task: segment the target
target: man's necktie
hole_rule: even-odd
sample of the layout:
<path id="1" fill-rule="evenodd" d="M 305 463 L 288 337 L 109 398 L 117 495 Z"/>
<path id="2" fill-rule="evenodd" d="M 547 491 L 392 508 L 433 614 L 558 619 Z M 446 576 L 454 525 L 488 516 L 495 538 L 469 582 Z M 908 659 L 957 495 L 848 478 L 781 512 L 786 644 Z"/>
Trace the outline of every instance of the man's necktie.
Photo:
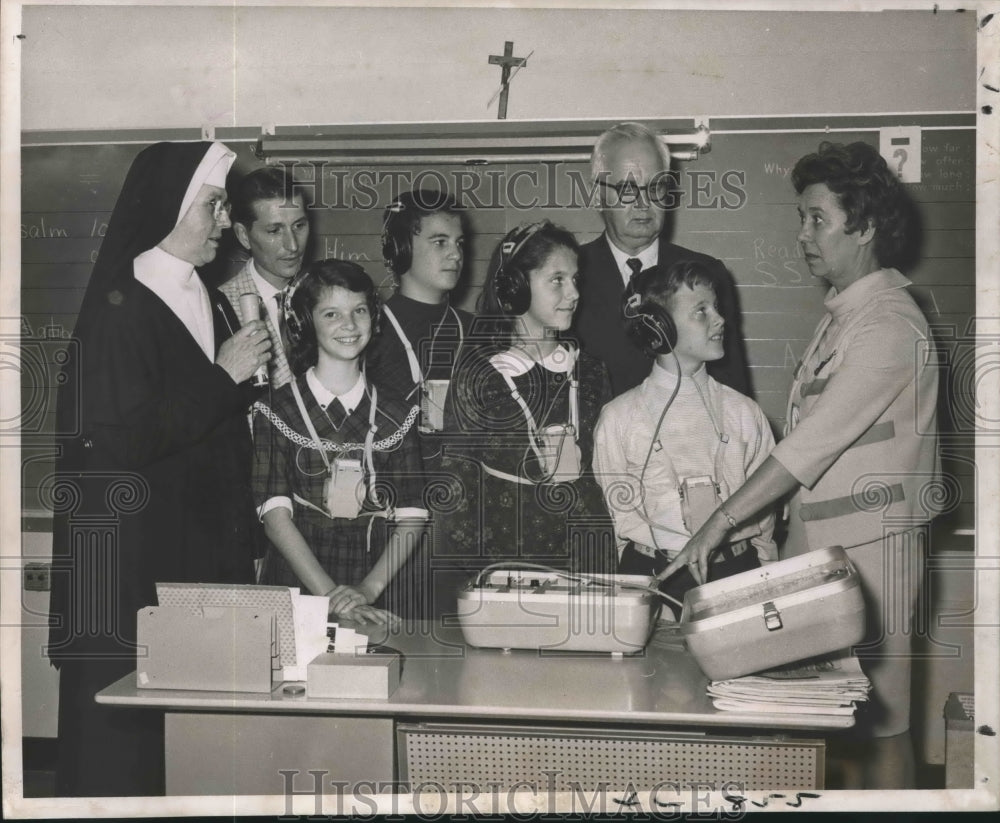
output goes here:
<path id="1" fill-rule="evenodd" d="M 289 349 L 285 334 L 283 305 L 284 291 L 278 291 L 274 296 L 278 306 L 278 323 L 279 339 L 272 341 L 272 356 L 270 372 L 272 387 L 276 388 L 290 382 L 292 376 L 287 357 Z"/>
<path id="2" fill-rule="evenodd" d="M 642 262 L 637 258 L 628 258 L 626 261 L 626 265 L 631 269 L 632 273 L 630 277 L 630 282 L 634 280 L 643 268 Z"/>

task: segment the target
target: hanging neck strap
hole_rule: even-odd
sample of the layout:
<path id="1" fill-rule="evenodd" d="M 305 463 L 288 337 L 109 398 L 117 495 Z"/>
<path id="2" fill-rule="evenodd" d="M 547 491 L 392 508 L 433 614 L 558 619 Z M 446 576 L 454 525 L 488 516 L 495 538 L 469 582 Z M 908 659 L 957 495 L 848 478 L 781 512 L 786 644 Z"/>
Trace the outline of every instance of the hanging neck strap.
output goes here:
<path id="1" fill-rule="evenodd" d="M 415 351 L 411 343 L 395 315 L 387 305 L 381 309 L 393 327 L 405 350 L 412 380 L 418 386 L 423 386 L 425 378 Z M 432 335 L 431 342 L 432 350 L 438 334 L 449 313 L 453 316 L 458 330 L 458 342 L 460 348 L 464 341 L 464 333 L 460 319 L 456 311 L 447 303 L 446 308 Z M 453 377 L 457 357 L 452 361 L 451 376 Z"/>
<path id="2" fill-rule="evenodd" d="M 370 387 L 370 397 L 369 426 L 364 442 L 363 455 L 369 478 L 367 488 L 369 499 L 378 506 L 379 502 L 375 494 L 376 476 L 373 458 L 374 448 L 374 437 L 377 430 L 375 423 L 377 411 L 377 387 L 366 385 L 366 390 Z M 292 378 L 291 385 L 293 394 L 307 429 L 328 471 L 331 470 L 331 465 L 321 441 L 304 403 L 296 378 Z"/>
<path id="3" fill-rule="evenodd" d="M 298 384 L 298 379 L 293 377 L 291 381 L 291 386 L 300 414 L 311 437 L 327 469 L 331 468 L 330 462 L 323 448 L 318 434 L 312 422 L 304 403 Z"/>
<path id="4" fill-rule="evenodd" d="M 724 458 L 723 451 L 725 446 L 729 441 L 728 436 L 721 430 L 715 415 L 712 409 L 710 397 L 706 397 L 701 388 L 695 384 L 696 390 L 708 415 L 715 434 L 715 446 L 713 456 L 713 478 L 718 484 L 724 476 Z M 681 485 L 681 481 L 672 461 L 669 450 L 661 447 L 660 452 L 664 464 L 672 477 L 675 487 L 679 489 Z M 662 416 L 657 420 L 653 412 L 646 407 L 645 411 L 647 418 L 654 421 L 653 440 L 655 441 L 659 439 L 666 416 Z M 646 465 L 643 470 L 644 477 Z M 721 418 L 721 409 L 717 409 L 720 413 Z"/>
<path id="5" fill-rule="evenodd" d="M 368 491 L 370 500 L 378 506 L 378 500 L 375 492 L 376 486 L 376 474 L 373 459 L 373 446 L 375 434 L 377 430 L 375 423 L 377 408 L 377 388 L 372 384 L 370 399 L 369 425 L 364 444 L 364 457 L 369 473 Z"/>
<path id="6" fill-rule="evenodd" d="M 545 462 L 538 446 L 537 424 L 527 403 L 517 388 L 510 374 L 491 363 L 508 386 L 512 398 L 520 407 L 526 421 L 531 447 L 542 466 Z M 572 428 L 574 441 L 578 440 L 579 434 L 578 383 L 577 375 L 578 351 L 574 348 L 568 355 L 573 359 L 568 373 L 569 393 L 569 424 Z"/>

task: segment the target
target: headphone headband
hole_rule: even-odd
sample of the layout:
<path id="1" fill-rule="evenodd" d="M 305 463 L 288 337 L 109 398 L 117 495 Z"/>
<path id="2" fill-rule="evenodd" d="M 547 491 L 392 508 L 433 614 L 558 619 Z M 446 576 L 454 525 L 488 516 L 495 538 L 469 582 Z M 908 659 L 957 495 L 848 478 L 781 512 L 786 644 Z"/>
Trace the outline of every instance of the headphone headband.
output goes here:
<path id="1" fill-rule="evenodd" d="M 412 265 L 413 237 L 416 227 L 424 217 L 442 213 L 459 216 L 460 210 L 456 201 L 446 192 L 428 189 L 417 189 L 399 194 L 387 205 L 384 213 L 381 240 L 383 261 L 387 269 L 395 275 L 400 276 L 406 273 Z"/>
<path id="2" fill-rule="evenodd" d="M 512 258 L 518 253 L 532 236 L 542 229 L 552 225 L 547 219 L 527 225 L 518 227 L 509 232 L 501 245 L 501 255 L 500 270 Z"/>
<path id="3" fill-rule="evenodd" d="M 307 331 L 311 332 L 312 326 L 312 321 L 310 317 L 300 317 L 297 313 L 293 304 L 294 296 L 308 277 L 312 276 L 312 265 L 299 271 L 281 292 L 280 309 L 284 328 L 290 343 L 296 345 Z M 377 333 L 379 329 L 380 313 L 380 305 L 376 288 L 373 299 L 370 304 L 373 334 Z M 342 266 L 353 267 L 370 279 L 363 267 L 352 261 L 331 259 L 326 261 L 317 261 L 317 263 L 335 263 Z"/>
<path id="4" fill-rule="evenodd" d="M 531 224 L 519 226 L 511 230 L 502 240 L 499 248 L 500 254 L 499 265 L 493 277 L 495 295 L 503 311 L 514 316 L 518 316 L 526 312 L 530 306 L 531 295 L 528 274 L 513 262 L 529 240 L 540 231 L 553 225 L 549 220 L 543 220 Z"/>
<path id="5" fill-rule="evenodd" d="M 394 274 L 401 274 L 395 270 L 403 263 L 407 269 L 409 265 L 410 246 L 406 238 L 400 237 L 398 229 L 394 230 L 391 225 L 395 216 L 404 212 L 406 208 L 401 198 L 397 197 L 386 208 L 384 216 L 381 235 L 383 262 L 388 270 Z"/>
<path id="6" fill-rule="evenodd" d="M 645 299 L 637 287 L 641 281 L 646 282 L 655 268 L 645 270 L 629 280 L 623 295 L 622 314 L 625 320 L 626 331 L 633 341 L 648 354 L 654 356 L 672 351 L 677 341 L 676 326 L 670 313 L 657 303 Z"/>

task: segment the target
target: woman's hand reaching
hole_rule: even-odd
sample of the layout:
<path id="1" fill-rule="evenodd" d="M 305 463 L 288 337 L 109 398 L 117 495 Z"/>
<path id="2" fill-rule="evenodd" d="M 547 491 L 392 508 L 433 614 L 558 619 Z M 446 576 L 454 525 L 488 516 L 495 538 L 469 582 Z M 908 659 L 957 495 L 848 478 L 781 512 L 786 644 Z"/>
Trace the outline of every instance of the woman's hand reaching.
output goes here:
<path id="1" fill-rule="evenodd" d="M 726 529 L 720 531 L 711 527 L 712 517 L 702 527 L 688 542 L 681 551 L 670 563 L 666 568 L 657 575 L 658 580 L 666 579 L 686 565 L 699 586 L 708 580 L 708 568 L 711 554 L 726 537 Z"/>

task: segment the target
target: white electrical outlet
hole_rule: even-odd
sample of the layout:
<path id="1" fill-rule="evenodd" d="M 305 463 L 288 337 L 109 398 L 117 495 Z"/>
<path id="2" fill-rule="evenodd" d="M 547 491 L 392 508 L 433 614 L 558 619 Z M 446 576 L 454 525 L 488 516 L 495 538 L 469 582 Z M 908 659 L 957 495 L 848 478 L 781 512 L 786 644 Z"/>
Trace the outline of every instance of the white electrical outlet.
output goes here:
<path id="1" fill-rule="evenodd" d="M 51 586 L 51 569 L 49 563 L 44 563 L 32 562 L 25 565 L 23 569 L 23 587 L 25 591 L 49 591 Z"/>

